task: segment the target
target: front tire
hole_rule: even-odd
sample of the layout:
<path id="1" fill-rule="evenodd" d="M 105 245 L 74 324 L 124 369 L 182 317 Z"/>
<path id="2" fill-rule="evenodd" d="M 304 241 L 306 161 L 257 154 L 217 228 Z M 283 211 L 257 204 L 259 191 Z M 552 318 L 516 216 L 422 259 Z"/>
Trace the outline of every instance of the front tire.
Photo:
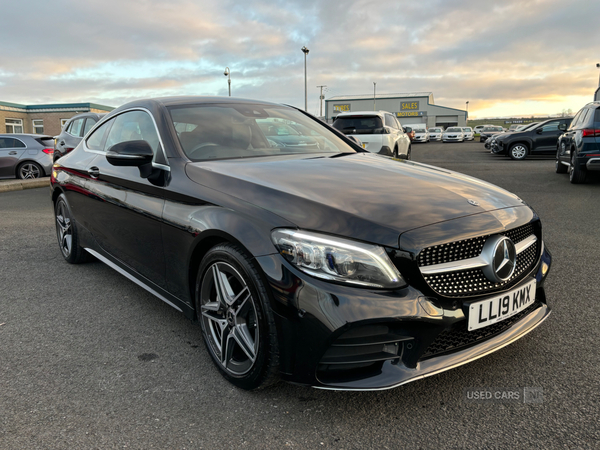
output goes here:
<path id="1" fill-rule="evenodd" d="M 528 153 L 528 149 L 526 145 L 521 143 L 517 143 L 510 147 L 509 151 L 509 155 L 511 159 L 516 160 L 523 160 L 527 157 Z"/>
<path id="2" fill-rule="evenodd" d="M 242 248 L 231 244 L 221 244 L 211 249 L 203 259 L 198 271 L 196 284 L 195 305 L 207 349 L 213 361 L 223 376 L 234 385 L 249 390 L 267 386 L 277 381 L 278 367 L 278 349 L 274 321 L 267 290 L 255 262 Z"/>
<path id="3" fill-rule="evenodd" d="M 60 194 L 55 203 L 55 220 L 58 243 L 62 255 L 67 262 L 71 264 L 77 264 L 85 262 L 89 260 L 91 256 L 80 245 L 78 232 L 76 224 L 66 198 L 65 194 Z"/>
<path id="4" fill-rule="evenodd" d="M 555 169 L 556 173 L 563 174 L 568 172 L 568 167 L 561 162 L 560 157 L 561 154 L 565 154 L 566 150 L 566 147 L 564 142 L 562 143 L 561 144 L 560 149 L 557 149 L 557 151 L 555 163 Z"/>

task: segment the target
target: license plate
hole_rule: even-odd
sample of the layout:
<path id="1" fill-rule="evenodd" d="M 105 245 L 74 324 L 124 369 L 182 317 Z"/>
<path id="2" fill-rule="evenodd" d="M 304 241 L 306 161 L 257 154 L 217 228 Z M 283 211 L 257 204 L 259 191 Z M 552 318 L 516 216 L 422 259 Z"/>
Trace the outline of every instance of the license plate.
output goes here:
<path id="1" fill-rule="evenodd" d="M 366 148 L 366 143 L 362 143 L 362 147 L 365 148 Z"/>
<path id="2" fill-rule="evenodd" d="M 534 279 L 526 284 L 503 294 L 470 304 L 469 311 L 468 326 L 468 330 L 471 331 L 478 329 L 497 323 L 510 317 L 523 310 L 535 302 L 536 280 Z"/>

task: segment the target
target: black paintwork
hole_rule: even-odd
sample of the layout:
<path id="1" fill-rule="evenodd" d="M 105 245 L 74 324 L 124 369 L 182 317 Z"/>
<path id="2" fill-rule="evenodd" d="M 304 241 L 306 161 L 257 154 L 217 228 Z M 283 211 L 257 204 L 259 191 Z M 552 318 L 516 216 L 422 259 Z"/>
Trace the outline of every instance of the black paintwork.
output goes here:
<path id="1" fill-rule="evenodd" d="M 526 130 L 513 132 L 496 138 L 496 142 L 499 148 L 498 153 L 505 153 L 509 151 L 511 147 L 517 144 L 524 144 L 528 150 L 528 155 L 543 154 L 554 154 L 556 151 L 556 143 L 559 135 L 563 133 L 571 123 L 572 118 L 559 118 L 548 120 L 541 122 L 536 126 Z"/>
<path id="2" fill-rule="evenodd" d="M 542 261 L 550 265 L 550 255 L 545 251 L 529 275 L 538 278 L 538 294 L 543 306 L 523 324 L 471 349 L 442 356 L 420 366 L 416 363 L 427 345 L 442 331 L 465 321 L 462 300 L 439 297 L 424 282 L 414 259 L 423 247 L 499 232 L 538 220 L 532 210 L 513 194 L 482 181 L 443 169 L 354 151 L 358 148 L 339 133 L 348 144 L 348 153 L 275 156 L 191 163 L 184 155 L 167 109 L 173 106 L 203 103 L 258 103 L 237 99 L 188 97 L 135 101 L 110 112 L 96 127 L 130 109 L 143 108 L 153 116 L 162 142 L 149 178 L 143 178 L 136 166 L 115 166 L 107 161 L 105 154 L 88 151 L 85 141 L 56 164 L 51 181 L 54 199 L 64 191 L 80 232 L 81 245 L 90 249 L 184 312 L 189 318 L 195 318 L 194 299 L 195 276 L 203 255 L 214 245 L 225 240 L 243 246 L 256 260 L 268 285 L 278 333 L 282 376 L 292 382 L 350 389 L 387 388 L 465 362 L 479 353 L 490 351 L 541 322 L 548 315 L 540 266 Z M 410 284 L 402 289 L 388 290 L 361 288 L 328 282 L 311 277 L 287 262 L 276 250 L 271 240 L 271 230 L 280 227 L 311 230 L 382 245 Z M 408 342 L 398 360 L 384 363 L 379 370 L 351 379 L 319 376 L 319 362 L 329 347 L 339 336 L 360 326 L 385 325 Z M 422 297 L 434 298 L 444 308 L 444 316 L 430 317 L 418 303 Z"/>

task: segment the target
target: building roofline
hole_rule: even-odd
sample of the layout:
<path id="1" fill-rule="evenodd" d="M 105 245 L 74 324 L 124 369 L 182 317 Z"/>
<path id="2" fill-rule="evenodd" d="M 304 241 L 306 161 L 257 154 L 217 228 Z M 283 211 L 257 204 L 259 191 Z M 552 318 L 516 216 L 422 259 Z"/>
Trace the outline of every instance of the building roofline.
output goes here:
<path id="1" fill-rule="evenodd" d="M 48 110 L 48 109 L 63 110 L 76 108 L 89 109 L 97 109 L 109 112 L 115 108 L 109 106 L 92 103 L 73 103 L 51 104 L 30 105 L 26 105 L 0 101 L 0 106 L 3 106 L 11 108 L 21 109 L 26 112 L 43 109 Z"/>

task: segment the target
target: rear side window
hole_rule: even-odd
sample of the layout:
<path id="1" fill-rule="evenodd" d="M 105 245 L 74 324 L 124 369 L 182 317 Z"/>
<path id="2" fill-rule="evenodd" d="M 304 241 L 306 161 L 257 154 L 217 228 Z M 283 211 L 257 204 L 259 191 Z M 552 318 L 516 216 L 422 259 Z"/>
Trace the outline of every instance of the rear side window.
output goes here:
<path id="1" fill-rule="evenodd" d="M 68 130 L 70 134 L 74 136 L 81 137 L 81 133 L 83 125 L 83 123 L 85 119 L 81 118 L 73 121 L 71 125 Z"/>
<path id="2" fill-rule="evenodd" d="M 25 148 L 26 146 L 23 142 L 17 139 L 11 138 L 0 138 L 0 148 Z"/>
<path id="3" fill-rule="evenodd" d="M 546 132 L 557 131 L 558 129 L 559 123 L 558 121 L 554 121 L 546 124 L 542 127 L 542 132 Z"/>
<path id="4" fill-rule="evenodd" d="M 84 129 L 83 134 L 85 136 L 97 122 L 96 120 L 91 118 L 87 118 Z"/>
<path id="5" fill-rule="evenodd" d="M 395 128 L 396 129 L 398 128 L 394 117 L 390 115 L 386 114 L 385 117 L 385 123 L 387 127 Z"/>

